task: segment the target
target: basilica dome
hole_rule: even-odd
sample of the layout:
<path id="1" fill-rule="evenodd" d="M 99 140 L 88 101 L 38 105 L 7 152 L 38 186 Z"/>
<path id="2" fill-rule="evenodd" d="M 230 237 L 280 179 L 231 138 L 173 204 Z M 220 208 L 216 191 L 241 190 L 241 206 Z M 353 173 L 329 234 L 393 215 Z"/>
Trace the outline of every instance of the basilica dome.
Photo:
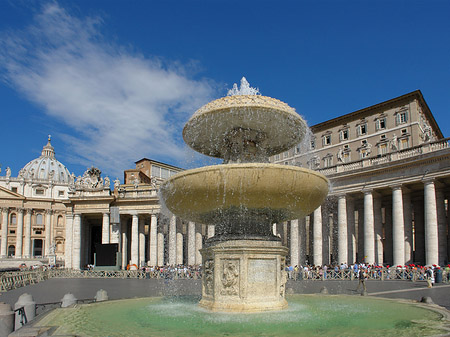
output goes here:
<path id="1" fill-rule="evenodd" d="M 59 183 L 68 184 L 70 180 L 70 173 L 66 167 L 60 162 L 55 158 L 55 154 L 53 146 L 51 144 L 51 139 L 49 135 L 48 139 L 48 143 L 44 146 L 40 157 L 35 159 L 31 161 L 22 168 L 19 172 L 19 177 L 32 180 L 50 180 Z"/>

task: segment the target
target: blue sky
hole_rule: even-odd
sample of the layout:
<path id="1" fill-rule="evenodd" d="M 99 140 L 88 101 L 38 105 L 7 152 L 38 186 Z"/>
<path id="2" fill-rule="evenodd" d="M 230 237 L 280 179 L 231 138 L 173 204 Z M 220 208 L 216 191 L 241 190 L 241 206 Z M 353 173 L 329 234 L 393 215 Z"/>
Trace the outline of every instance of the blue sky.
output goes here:
<path id="1" fill-rule="evenodd" d="M 1 132 L 0 162 L 3 171 L 9 165 L 14 176 L 29 161 L 38 157 L 49 133 L 59 160 L 78 176 L 92 165 L 99 167 L 105 175 L 122 178 L 123 170 L 133 168 L 136 160 L 146 157 L 182 167 L 190 167 L 208 162 L 185 147 L 181 136 L 182 127 L 195 110 L 210 100 L 221 97 L 243 76 L 264 95 L 278 98 L 295 108 L 311 125 L 420 89 L 445 136 L 450 136 L 448 109 L 450 102 L 450 1 L 263 1 L 212 0 L 208 1 L 120 1 L 116 0 L 46 1 L 0 0 L 0 100 Z"/>

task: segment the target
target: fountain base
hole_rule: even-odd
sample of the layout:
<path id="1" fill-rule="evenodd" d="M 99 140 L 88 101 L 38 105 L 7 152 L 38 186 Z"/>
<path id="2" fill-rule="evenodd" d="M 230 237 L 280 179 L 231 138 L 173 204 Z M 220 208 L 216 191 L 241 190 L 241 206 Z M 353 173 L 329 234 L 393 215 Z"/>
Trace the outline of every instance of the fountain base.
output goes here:
<path id="1" fill-rule="evenodd" d="M 286 281 L 285 260 L 288 250 L 280 241 L 266 240 L 229 240 L 221 242 L 213 241 L 211 245 L 201 250 L 204 268 L 202 284 L 202 298 L 199 305 L 212 311 L 235 312 L 254 312 L 285 309 L 288 305 L 285 296 L 285 285 Z"/>

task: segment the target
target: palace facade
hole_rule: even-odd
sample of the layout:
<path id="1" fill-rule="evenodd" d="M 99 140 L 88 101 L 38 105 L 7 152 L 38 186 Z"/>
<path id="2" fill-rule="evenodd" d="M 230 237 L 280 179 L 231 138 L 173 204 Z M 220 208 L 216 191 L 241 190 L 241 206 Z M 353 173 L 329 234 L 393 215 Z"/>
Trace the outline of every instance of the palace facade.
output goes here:
<path id="1" fill-rule="evenodd" d="M 310 215 L 304 218 L 274 225 L 273 230 L 291 250 L 288 259 L 292 265 L 366 262 L 379 264 L 402 265 L 410 263 L 443 265 L 449 261 L 448 199 L 450 195 L 450 155 L 449 140 L 443 136 L 420 91 L 416 91 L 379 104 L 312 126 L 310 136 L 305 142 L 282 154 L 270 158 L 270 162 L 307 167 L 319 171 L 330 179 L 331 189 L 327 200 Z M 14 178 L 8 168 L 0 179 L 1 238 L 0 243 L 0 257 L 22 259 L 45 258 L 53 255 L 68 268 L 80 269 L 95 262 L 94 257 L 100 246 L 109 245 L 115 247 L 115 261 L 120 267 L 150 265 L 201 264 L 200 249 L 207 238 L 214 236 L 214 227 L 181 220 L 168 212 L 160 202 L 157 191 L 161 182 L 178 172 L 180 168 L 144 158 L 136 162 L 135 168 L 124 171 L 123 185 L 118 179 L 112 182 L 96 168 L 89 169 L 81 176 L 77 177 L 55 158 L 55 153 L 49 138 L 39 157 L 31 161 Z"/>

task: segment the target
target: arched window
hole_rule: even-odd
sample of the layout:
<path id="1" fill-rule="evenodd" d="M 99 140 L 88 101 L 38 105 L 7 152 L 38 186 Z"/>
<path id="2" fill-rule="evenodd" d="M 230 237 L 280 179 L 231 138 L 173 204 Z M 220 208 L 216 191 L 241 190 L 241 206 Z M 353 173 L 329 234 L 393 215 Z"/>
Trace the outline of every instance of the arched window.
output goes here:
<path id="1" fill-rule="evenodd" d="M 59 215 L 57 219 L 57 227 L 63 227 L 63 216 Z"/>
<path id="2" fill-rule="evenodd" d="M 12 213 L 10 216 L 10 225 L 15 226 L 16 226 L 17 222 L 17 218 L 15 213 Z"/>
<path id="3" fill-rule="evenodd" d="M 36 217 L 36 225 L 43 225 L 43 215 L 41 214 L 37 214 Z"/>
<path id="4" fill-rule="evenodd" d="M 8 256 L 10 257 L 15 255 L 15 247 L 14 245 L 10 245 L 8 248 Z"/>

